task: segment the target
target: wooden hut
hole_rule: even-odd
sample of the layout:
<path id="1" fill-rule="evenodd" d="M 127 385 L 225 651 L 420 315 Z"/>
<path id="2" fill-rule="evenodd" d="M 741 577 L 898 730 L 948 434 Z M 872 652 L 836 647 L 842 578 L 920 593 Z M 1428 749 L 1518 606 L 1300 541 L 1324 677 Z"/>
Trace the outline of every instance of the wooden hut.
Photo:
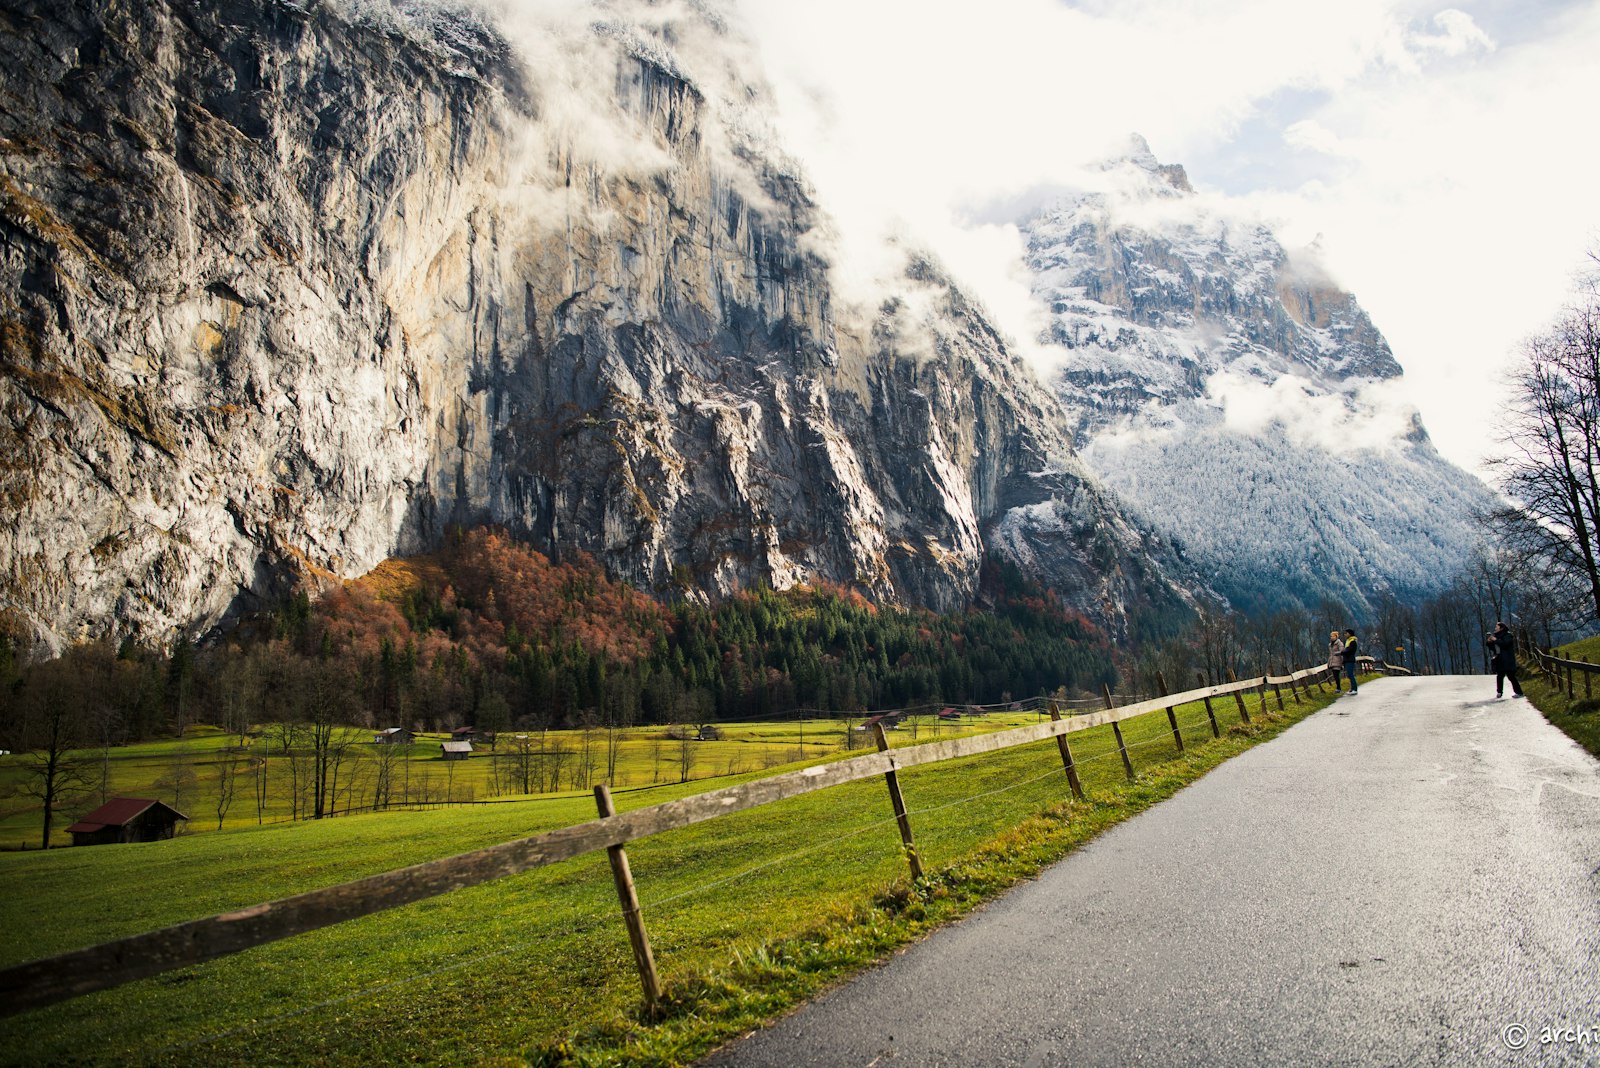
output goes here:
<path id="1" fill-rule="evenodd" d="M 469 759 L 473 751 L 472 743 L 468 741 L 450 741 L 441 743 L 442 758 L 448 760 L 462 760 Z"/>
<path id="2" fill-rule="evenodd" d="M 172 838 L 175 833 L 176 822 L 190 818 L 158 800 L 123 797 L 115 797 L 66 829 L 73 835 L 73 845 L 87 845 L 153 841 Z"/>

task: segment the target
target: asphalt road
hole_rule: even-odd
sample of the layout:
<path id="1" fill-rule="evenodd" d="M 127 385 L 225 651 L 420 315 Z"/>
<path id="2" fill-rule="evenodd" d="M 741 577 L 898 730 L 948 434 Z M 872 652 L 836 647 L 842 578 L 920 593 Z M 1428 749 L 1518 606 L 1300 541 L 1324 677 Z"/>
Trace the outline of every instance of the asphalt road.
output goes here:
<path id="1" fill-rule="evenodd" d="M 1382 679 L 1219 768 L 1174 798 L 1123 824 L 1020 888 L 772 1026 L 718 1052 L 705 1063 L 716 1066 L 887 1065 L 1600 1065 L 1600 765 L 1518 699 L 1494 700 L 1491 677 Z"/>

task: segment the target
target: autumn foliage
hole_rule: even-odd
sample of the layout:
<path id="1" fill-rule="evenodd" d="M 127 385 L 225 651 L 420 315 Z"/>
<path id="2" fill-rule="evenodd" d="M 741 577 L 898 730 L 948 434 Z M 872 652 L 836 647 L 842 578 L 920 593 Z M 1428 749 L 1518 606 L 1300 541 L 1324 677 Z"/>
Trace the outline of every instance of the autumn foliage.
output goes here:
<path id="1" fill-rule="evenodd" d="M 783 591 L 752 589 L 713 605 L 685 601 L 667 605 L 609 578 L 594 560 L 577 553 L 556 562 L 496 529 L 456 532 L 436 555 L 386 565 L 313 601 L 302 592 L 264 619 L 205 645 L 178 644 L 169 654 L 125 646 L 113 659 L 128 682 L 114 686 L 123 736 L 135 739 L 198 721 L 226 725 L 303 720 L 336 702 L 349 724 L 441 730 L 468 724 L 488 728 L 751 719 L 791 714 L 798 709 L 857 711 L 935 702 L 988 703 L 1026 698 L 1061 687 L 1092 689 L 1115 678 L 1109 642 L 1093 625 L 1010 567 L 992 562 L 983 575 L 982 607 L 948 615 L 875 604 L 856 591 L 822 583 Z"/>

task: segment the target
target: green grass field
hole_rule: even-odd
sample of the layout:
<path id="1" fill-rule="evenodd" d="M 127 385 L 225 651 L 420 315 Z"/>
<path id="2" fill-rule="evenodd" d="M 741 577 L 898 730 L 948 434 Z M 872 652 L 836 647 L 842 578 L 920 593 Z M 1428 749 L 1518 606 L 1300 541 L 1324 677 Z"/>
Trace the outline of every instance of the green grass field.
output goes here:
<path id="1" fill-rule="evenodd" d="M 181 834 L 217 831 L 220 764 L 234 759 L 240 768 L 221 829 L 233 829 L 291 820 L 294 811 L 289 798 L 291 776 L 269 733 L 245 741 L 204 725 L 189 729 L 183 737 L 85 752 L 92 788 L 57 814 L 51 845 L 71 845 L 66 829 L 79 816 L 103 803 L 103 796 L 157 797 L 191 817 Z M 611 784 L 618 791 L 734 776 L 845 755 L 845 731 L 861 719 L 722 724 L 722 739 L 683 743 L 668 736 L 668 727 L 635 727 L 618 731 L 616 774 Z M 466 761 L 443 761 L 439 745 L 448 735 L 419 735 L 416 743 L 391 748 L 404 763 L 391 772 L 391 806 L 488 801 L 527 795 L 496 786 L 494 768 L 499 745 L 514 745 L 515 732 L 505 732 L 494 751 L 482 747 Z M 569 730 L 538 736 L 542 748 L 564 751 L 559 789 L 544 794 L 589 797 L 586 783 L 608 781 L 606 732 Z M 39 848 L 43 812 L 38 801 L 17 791 L 23 757 L 0 757 L 0 849 Z M 372 730 L 346 730 L 351 743 L 336 786 L 334 813 L 340 816 L 374 807 L 378 760 L 387 748 L 372 744 Z M 950 738 L 1036 722 L 1040 714 L 1012 712 L 964 718 L 952 724 L 921 717 L 893 733 L 898 739 Z M 267 757 L 265 803 L 258 807 L 249 767 Z M 870 747 L 870 738 L 857 730 L 852 737 L 857 748 Z"/>
<path id="2" fill-rule="evenodd" d="M 1537 672 L 1524 665 L 1523 685 L 1526 693 L 1551 723 L 1566 733 L 1593 755 L 1600 758 L 1600 675 L 1590 679 L 1590 690 L 1586 692 L 1583 675 L 1575 675 L 1573 697 L 1569 701 L 1563 684 L 1541 678 Z M 1557 649 L 1557 655 L 1566 659 L 1586 659 L 1592 663 L 1600 663 L 1600 636 L 1594 636 Z"/>
<path id="3" fill-rule="evenodd" d="M 1222 760 L 1278 732 L 1332 699 L 1331 693 L 1276 714 L 1243 728 L 1231 699 L 1215 702 L 1224 736 L 1213 741 L 1200 705 L 1179 710 L 1189 751 L 1179 755 L 1160 711 L 1123 725 L 1139 778 L 1127 783 L 1108 727 L 1071 736 L 1089 800 L 1071 801 L 1053 741 L 901 773 L 928 880 L 910 887 L 884 785 L 876 780 L 850 784 L 642 840 L 628 850 L 669 1003 L 664 1020 L 642 1021 L 638 984 L 604 855 L 591 855 L 1 1021 L 3 1063 L 299 1064 L 452 1063 L 681 1064 L 1035 872 L 1106 827 L 1166 797 Z M 160 843 L 0 854 L 0 914 L 10 935 L 0 946 L 0 962 L 14 963 L 586 820 L 593 815 L 593 799 L 583 795 L 529 803 L 373 814 L 187 836 Z M 630 808 L 705 789 L 694 782 L 617 795 L 619 807 Z"/>

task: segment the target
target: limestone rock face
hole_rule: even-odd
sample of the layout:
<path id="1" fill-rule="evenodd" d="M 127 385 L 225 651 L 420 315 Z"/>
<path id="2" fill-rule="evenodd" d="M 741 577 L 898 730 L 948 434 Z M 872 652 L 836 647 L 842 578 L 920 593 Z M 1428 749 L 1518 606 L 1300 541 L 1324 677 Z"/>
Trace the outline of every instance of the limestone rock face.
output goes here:
<path id="1" fill-rule="evenodd" d="M 499 522 L 552 551 L 585 550 L 643 589 L 713 597 L 754 582 L 840 581 L 877 597 L 950 609 L 970 602 L 983 553 L 1001 546 L 1115 629 L 1139 605 L 1180 601 L 1162 572 L 1161 547 L 1131 526 L 1071 455 L 1062 411 L 976 309 L 928 264 L 913 265 L 898 293 L 866 311 L 839 302 L 829 278 L 828 218 L 760 128 L 757 83 L 690 69 L 691 43 L 728 34 L 716 18 L 692 11 L 682 24 L 643 30 L 611 14 L 570 37 L 514 38 L 470 11 L 302 0 L 171 0 L 132 4 L 23 0 L 0 16 L 0 500 L 0 611 L 46 646 L 107 632 L 160 641 L 209 629 L 300 582 L 356 577 L 387 557 L 436 545 L 451 524 Z"/>

